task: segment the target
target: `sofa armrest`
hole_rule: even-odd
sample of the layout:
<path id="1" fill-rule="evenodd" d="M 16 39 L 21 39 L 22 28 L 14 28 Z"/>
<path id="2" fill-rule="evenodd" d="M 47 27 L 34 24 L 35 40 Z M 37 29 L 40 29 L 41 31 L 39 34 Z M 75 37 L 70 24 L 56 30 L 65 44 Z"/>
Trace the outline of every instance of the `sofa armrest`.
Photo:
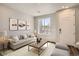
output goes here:
<path id="1" fill-rule="evenodd" d="M 51 55 L 52 56 L 69 56 L 69 54 L 70 56 L 69 51 L 57 48 L 55 48 Z"/>
<path id="2" fill-rule="evenodd" d="M 56 48 L 65 50 L 69 50 L 68 46 L 66 44 L 60 43 L 56 43 Z"/>

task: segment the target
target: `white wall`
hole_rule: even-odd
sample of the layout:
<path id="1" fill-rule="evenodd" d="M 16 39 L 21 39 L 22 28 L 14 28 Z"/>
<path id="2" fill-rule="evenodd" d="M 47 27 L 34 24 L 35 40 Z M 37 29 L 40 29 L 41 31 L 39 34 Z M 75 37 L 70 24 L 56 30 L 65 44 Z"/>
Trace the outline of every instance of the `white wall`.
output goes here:
<path id="1" fill-rule="evenodd" d="M 8 35 L 18 35 L 29 32 L 27 30 L 23 31 L 18 30 L 16 31 L 10 31 L 9 28 L 9 18 L 15 18 L 19 20 L 26 20 L 28 25 L 29 25 L 29 28 L 32 32 L 34 29 L 34 20 L 33 16 L 26 14 L 22 13 L 22 12 L 12 9 L 4 5 L 0 4 L 0 31 L 2 31 L 6 30 L 8 33 Z"/>

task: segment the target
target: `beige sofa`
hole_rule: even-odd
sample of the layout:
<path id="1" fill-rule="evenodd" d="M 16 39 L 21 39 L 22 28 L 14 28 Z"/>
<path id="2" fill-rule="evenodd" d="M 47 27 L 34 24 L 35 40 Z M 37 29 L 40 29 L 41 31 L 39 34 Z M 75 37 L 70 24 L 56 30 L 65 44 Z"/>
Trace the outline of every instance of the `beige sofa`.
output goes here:
<path id="1" fill-rule="evenodd" d="M 26 39 L 20 40 L 16 42 L 10 42 L 10 45 L 9 45 L 11 49 L 13 49 L 14 50 L 19 48 L 25 46 L 34 41 L 34 39 L 32 38 L 28 38 L 29 40 Z"/>
<path id="2" fill-rule="evenodd" d="M 22 39 L 21 37 L 21 39 L 15 36 L 15 38 L 12 37 L 9 39 L 10 41 L 9 47 L 12 49 L 18 49 L 19 48 L 27 45 L 36 40 L 35 39 L 34 37 L 27 37 Z"/>

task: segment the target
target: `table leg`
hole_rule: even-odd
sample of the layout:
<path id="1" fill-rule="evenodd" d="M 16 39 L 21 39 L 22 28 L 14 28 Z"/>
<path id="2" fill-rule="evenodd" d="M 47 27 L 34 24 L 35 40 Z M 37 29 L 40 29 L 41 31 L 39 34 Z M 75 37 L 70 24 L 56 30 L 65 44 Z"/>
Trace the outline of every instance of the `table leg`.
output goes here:
<path id="1" fill-rule="evenodd" d="M 40 56 L 40 49 L 38 47 L 38 56 Z"/>
<path id="2" fill-rule="evenodd" d="M 28 46 L 28 52 L 29 50 L 29 44 Z"/>
<path id="3" fill-rule="evenodd" d="M 47 43 L 47 48 L 48 46 L 48 41 Z"/>

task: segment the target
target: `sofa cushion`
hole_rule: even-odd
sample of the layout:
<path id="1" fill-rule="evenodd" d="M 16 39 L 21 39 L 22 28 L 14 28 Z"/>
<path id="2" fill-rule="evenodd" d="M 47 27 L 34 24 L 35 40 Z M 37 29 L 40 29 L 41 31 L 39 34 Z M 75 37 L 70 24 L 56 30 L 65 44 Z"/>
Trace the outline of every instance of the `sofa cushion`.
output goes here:
<path id="1" fill-rule="evenodd" d="M 20 40 L 14 43 L 11 44 L 13 45 L 18 45 L 22 43 L 26 42 L 26 40 Z"/>
<path id="2" fill-rule="evenodd" d="M 11 39 L 8 39 L 10 42 L 15 43 L 15 40 L 10 38 Z"/>
<path id="3" fill-rule="evenodd" d="M 56 48 L 63 49 L 64 50 L 68 50 L 69 49 L 67 45 L 62 43 L 56 43 Z"/>
<path id="4" fill-rule="evenodd" d="M 29 40 L 23 39 L 25 40 L 20 40 L 14 43 L 10 43 L 13 45 L 17 45 L 26 43 L 26 44 L 30 42 L 30 41 L 34 41 L 30 39 Z"/>

